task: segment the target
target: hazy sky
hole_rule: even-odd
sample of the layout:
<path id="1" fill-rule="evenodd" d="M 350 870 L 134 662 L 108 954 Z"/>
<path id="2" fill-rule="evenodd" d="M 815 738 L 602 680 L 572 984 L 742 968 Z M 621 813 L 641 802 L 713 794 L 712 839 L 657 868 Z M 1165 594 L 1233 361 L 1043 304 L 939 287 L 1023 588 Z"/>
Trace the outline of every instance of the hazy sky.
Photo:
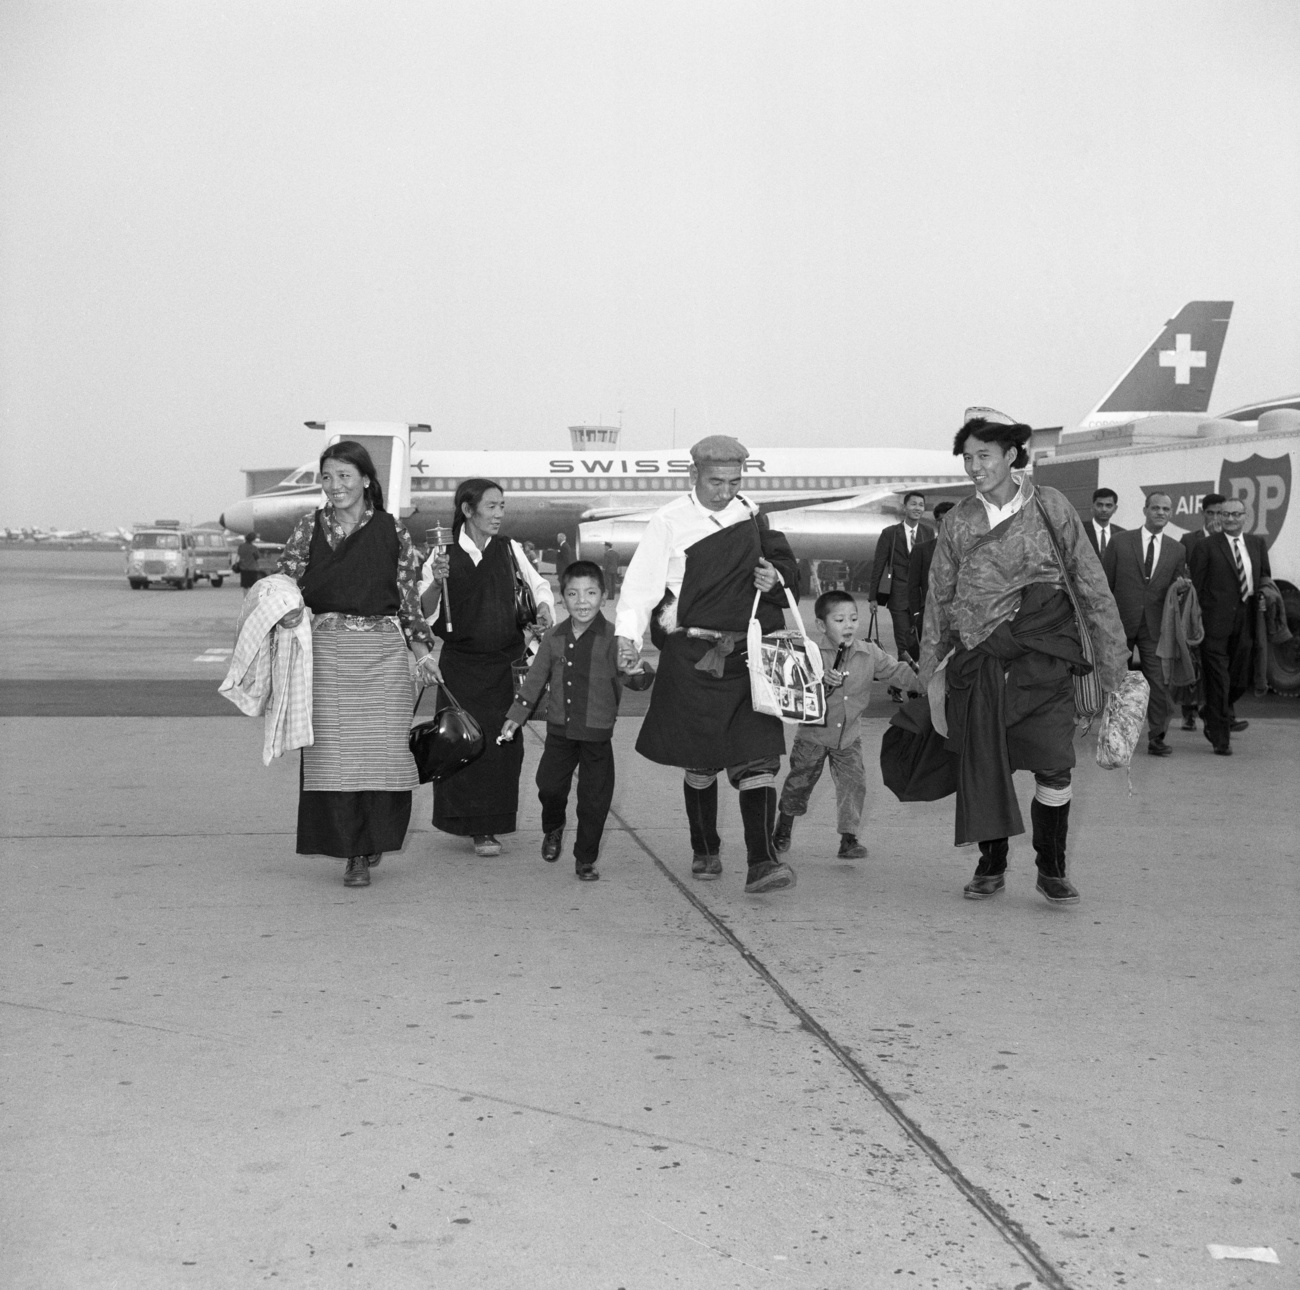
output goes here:
<path id="1" fill-rule="evenodd" d="M 319 450 L 307 418 L 430 421 L 435 444 L 565 448 L 568 423 L 622 417 L 628 447 L 668 446 L 675 412 L 679 444 L 717 430 L 751 444 L 946 446 L 967 403 L 989 403 L 1038 424 L 1075 424 L 1187 299 L 1235 300 L 1212 410 L 1300 389 L 1300 6 L 1289 0 L 763 3 L 759 0 L 287 3 L 282 0 L 4 0 L 0 16 L 0 523 L 103 527 L 164 515 L 206 520 L 244 492 L 240 467 L 298 465 Z"/>

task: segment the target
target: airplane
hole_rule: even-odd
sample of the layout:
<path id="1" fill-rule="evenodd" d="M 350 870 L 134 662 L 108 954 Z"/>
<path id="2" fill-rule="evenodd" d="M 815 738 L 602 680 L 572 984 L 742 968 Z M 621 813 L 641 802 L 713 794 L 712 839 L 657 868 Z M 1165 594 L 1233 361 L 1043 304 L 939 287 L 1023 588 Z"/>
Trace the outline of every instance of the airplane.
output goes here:
<path id="1" fill-rule="evenodd" d="M 498 479 L 506 492 L 509 536 L 544 548 L 556 545 L 557 533 L 578 531 L 581 552 L 602 553 L 604 541 L 612 541 L 622 557 L 629 556 L 650 513 L 689 486 L 690 457 L 685 449 L 621 450 L 615 445 L 602 452 L 429 451 L 412 449 L 410 489 L 412 509 L 402 518 L 418 541 L 435 524 L 450 525 L 454 489 L 467 477 Z M 863 539 L 870 541 L 894 518 L 869 509 L 912 489 L 941 495 L 968 490 L 969 481 L 951 454 L 940 450 L 894 448 L 890 449 L 755 449 L 746 465 L 743 492 L 765 512 L 781 512 L 780 526 L 801 558 L 863 559 Z M 280 484 L 226 508 L 219 522 L 240 532 L 255 531 L 262 543 L 284 543 L 300 515 L 324 503 L 315 461 L 291 473 Z M 332 436 L 350 437 L 347 422 L 318 423 Z"/>
<path id="2" fill-rule="evenodd" d="M 402 515 L 417 542 L 434 524 L 449 525 L 454 491 L 460 480 L 477 476 L 499 480 L 507 494 L 507 528 L 512 537 L 551 548 L 559 532 L 578 533 L 578 551 L 584 556 L 599 555 L 608 541 L 623 560 L 631 557 L 652 511 L 688 486 L 689 455 L 683 449 L 621 450 L 615 427 L 574 427 L 593 431 L 589 449 L 558 453 L 411 449 L 410 510 Z M 779 526 L 799 558 L 869 560 L 879 531 L 895 521 L 901 495 L 910 490 L 925 492 L 928 504 L 965 495 L 971 487 L 959 463 L 947 451 L 909 448 L 853 449 L 755 448 L 747 464 L 741 491 L 767 513 L 780 512 Z M 1195 301 L 1182 308 L 1094 409 L 1080 429 L 1110 426 L 1161 413 L 1203 411 L 1208 405 L 1232 303 Z M 273 487 L 226 507 L 219 522 L 240 533 L 255 531 L 263 544 L 283 544 L 300 516 L 324 504 L 316 462 L 311 460 Z M 308 421 L 308 428 L 327 430 L 332 437 L 348 437 L 351 423 Z M 383 426 L 384 432 L 428 432 L 428 425 Z M 1046 445 L 1061 436 L 1060 428 L 1034 432 Z M 374 423 L 356 423 L 356 433 L 375 432 Z"/>

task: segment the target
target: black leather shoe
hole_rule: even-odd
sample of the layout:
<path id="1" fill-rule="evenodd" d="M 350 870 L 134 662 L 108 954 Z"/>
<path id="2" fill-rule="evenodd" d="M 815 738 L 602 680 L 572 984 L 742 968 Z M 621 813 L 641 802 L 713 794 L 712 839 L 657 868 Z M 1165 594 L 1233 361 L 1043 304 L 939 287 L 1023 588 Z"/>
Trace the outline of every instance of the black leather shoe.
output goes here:
<path id="1" fill-rule="evenodd" d="M 1181 730 L 1194 732 L 1197 728 L 1196 724 L 1196 720 L 1194 716 L 1186 716 L 1182 722 L 1181 726 Z"/>
<path id="2" fill-rule="evenodd" d="M 1233 750 L 1229 744 L 1217 745 L 1213 748 L 1214 755 L 1229 756 L 1233 755 Z"/>
<path id="3" fill-rule="evenodd" d="M 361 887 L 370 885 L 369 864 L 367 855 L 349 857 L 344 878 L 344 885 L 351 887 Z"/>
<path id="4" fill-rule="evenodd" d="M 964 898 L 976 900 L 988 898 L 994 896 L 1005 889 L 1005 873 L 985 875 L 976 874 L 963 890 Z"/>
<path id="5" fill-rule="evenodd" d="M 584 864 L 578 861 L 575 865 L 575 872 L 578 880 L 587 882 L 596 881 L 600 878 L 593 864 Z"/>
<path id="6" fill-rule="evenodd" d="M 1045 874 L 1040 871 L 1037 880 L 1037 890 L 1051 903 L 1058 904 L 1077 903 L 1080 899 L 1080 894 L 1072 885 L 1063 879 Z"/>
<path id="7" fill-rule="evenodd" d="M 1166 757 L 1172 755 L 1172 749 L 1162 740 L 1158 742 L 1154 741 L 1149 742 L 1147 750 L 1149 755 L 1160 757 Z"/>
<path id="8" fill-rule="evenodd" d="M 719 854 L 708 854 L 694 853 L 692 864 L 692 877 L 698 880 L 713 880 L 719 877 L 723 871 Z"/>
<path id="9" fill-rule="evenodd" d="M 543 839 L 541 850 L 541 856 L 546 861 L 552 863 L 558 860 L 562 848 L 563 826 L 546 832 Z"/>
<path id="10" fill-rule="evenodd" d="M 840 846 L 836 858 L 845 859 L 854 859 L 865 858 L 868 853 L 867 848 L 860 843 L 855 834 L 842 834 Z"/>
<path id="11" fill-rule="evenodd" d="M 1238 733 L 1247 729 L 1249 725 L 1249 721 L 1245 719 L 1237 719 L 1230 722 L 1230 730 L 1234 733 Z"/>
<path id="12" fill-rule="evenodd" d="M 384 853 L 375 853 L 366 857 L 369 868 L 377 867 L 381 862 Z"/>

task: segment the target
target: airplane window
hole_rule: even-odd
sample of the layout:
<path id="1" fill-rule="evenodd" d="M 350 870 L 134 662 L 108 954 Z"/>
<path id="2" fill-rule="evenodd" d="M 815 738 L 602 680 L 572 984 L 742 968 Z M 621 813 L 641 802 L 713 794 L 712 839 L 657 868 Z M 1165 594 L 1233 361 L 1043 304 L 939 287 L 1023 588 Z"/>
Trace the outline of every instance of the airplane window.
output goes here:
<path id="1" fill-rule="evenodd" d="M 520 488 L 520 479 L 512 478 L 509 482 L 509 488 L 513 491 L 518 491 Z"/>
<path id="2" fill-rule="evenodd" d="M 567 478 L 561 481 L 561 488 L 567 490 L 571 490 L 573 486 L 572 480 Z"/>

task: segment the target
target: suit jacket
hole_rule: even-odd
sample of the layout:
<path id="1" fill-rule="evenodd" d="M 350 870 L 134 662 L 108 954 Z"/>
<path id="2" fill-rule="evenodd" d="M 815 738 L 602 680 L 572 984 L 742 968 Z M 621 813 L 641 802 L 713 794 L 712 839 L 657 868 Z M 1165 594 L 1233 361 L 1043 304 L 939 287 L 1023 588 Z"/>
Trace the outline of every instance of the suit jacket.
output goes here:
<path id="1" fill-rule="evenodd" d="M 1093 520 L 1090 516 L 1083 520 L 1083 526 L 1087 539 L 1094 551 L 1100 556 L 1099 546 Z M 1110 539 L 1108 543 L 1108 550 L 1117 535 L 1129 531 L 1112 522 L 1110 526 Z"/>
<path id="2" fill-rule="evenodd" d="M 936 539 L 914 544 L 909 563 L 907 582 L 907 598 L 908 608 L 913 618 L 919 620 L 923 615 L 929 580 L 930 567 L 937 544 Z"/>
<path id="3" fill-rule="evenodd" d="M 877 599 L 877 590 L 888 561 L 892 560 L 893 581 L 890 596 L 891 609 L 907 612 L 907 588 L 910 553 L 908 549 L 904 524 L 900 522 L 883 529 L 877 541 L 869 593 L 871 599 Z M 936 534 L 932 527 L 922 521 L 918 523 L 914 546 L 935 540 Z"/>
<path id="4" fill-rule="evenodd" d="M 1190 559 L 1191 576 L 1200 603 L 1206 638 L 1224 639 L 1230 636 L 1241 600 L 1235 560 L 1227 537 L 1218 532 L 1193 546 Z M 1247 605 L 1248 619 L 1254 615 L 1261 578 L 1271 576 L 1267 550 L 1263 537 L 1252 535 L 1242 535 L 1251 564 L 1252 594 Z"/>
<path id="5" fill-rule="evenodd" d="M 1188 553 L 1189 561 L 1191 552 L 1199 543 L 1205 540 L 1208 535 L 1204 529 L 1200 529 L 1184 533 L 1179 540 L 1186 549 Z"/>
<path id="6" fill-rule="evenodd" d="M 1172 582 L 1186 574 L 1186 550 L 1166 529 L 1161 538 L 1159 558 L 1154 567 L 1149 582 L 1143 575 L 1144 564 L 1142 530 L 1123 531 L 1112 536 L 1102 560 L 1102 567 L 1115 598 L 1126 635 L 1131 642 L 1144 624 L 1152 641 L 1160 638 L 1165 600 Z"/>

